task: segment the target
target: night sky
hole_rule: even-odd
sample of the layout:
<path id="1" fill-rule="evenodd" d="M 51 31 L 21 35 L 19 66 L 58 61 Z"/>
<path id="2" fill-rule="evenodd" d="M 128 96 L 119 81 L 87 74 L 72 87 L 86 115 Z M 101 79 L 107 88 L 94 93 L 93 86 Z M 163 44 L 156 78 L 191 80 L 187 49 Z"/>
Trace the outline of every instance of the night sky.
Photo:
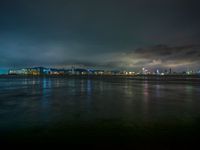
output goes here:
<path id="1" fill-rule="evenodd" d="M 152 69 L 159 68 L 172 68 L 177 70 L 196 69 L 200 69 L 200 2 L 197 0 L 104 0 L 16 0 L 0 0 L 0 68 L 14 68 L 40 66 L 51 67 L 70 67 L 70 66 L 107 69 L 119 69 L 136 70 L 144 67 Z"/>

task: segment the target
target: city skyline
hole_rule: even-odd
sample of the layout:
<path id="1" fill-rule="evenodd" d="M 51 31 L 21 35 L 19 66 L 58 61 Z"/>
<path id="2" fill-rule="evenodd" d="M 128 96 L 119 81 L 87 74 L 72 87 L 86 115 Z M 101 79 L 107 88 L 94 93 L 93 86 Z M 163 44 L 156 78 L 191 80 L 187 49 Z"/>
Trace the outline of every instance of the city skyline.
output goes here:
<path id="1" fill-rule="evenodd" d="M 109 69 L 111 70 L 106 69 L 88 68 L 83 68 L 72 66 L 70 67 L 72 68 L 59 68 L 45 67 L 39 66 L 41 67 L 34 67 L 16 68 L 4 69 L 0 69 L 0 75 L 198 75 L 200 74 L 200 70 L 189 70 L 189 69 L 179 72 L 181 71 L 174 70 L 171 68 L 158 68 L 154 70 L 153 69 L 145 68 L 144 67 L 138 70 L 123 70 Z"/>

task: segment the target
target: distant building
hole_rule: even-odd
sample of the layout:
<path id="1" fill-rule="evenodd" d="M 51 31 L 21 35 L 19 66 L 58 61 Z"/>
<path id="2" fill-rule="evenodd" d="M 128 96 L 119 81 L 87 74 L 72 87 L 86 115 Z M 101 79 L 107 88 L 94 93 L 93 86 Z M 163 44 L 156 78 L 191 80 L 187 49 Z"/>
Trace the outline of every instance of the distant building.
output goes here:
<path id="1" fill-rule="evenodd" d="M 77 68 L 75 69 L 74 70 L 74 74 L 77 75 L 85 75 L 89 74 L 89 71 L 87 69 Z"/>
<path id="2" fill-rule="evenodd" d="M 48 73 L 44 71 L 47 70 L 46 68 L 42 67 L 33 67 L 35 68 L 30 68 L 16 69 L 10 69 L 8 72 L 8 74 L 19 75 L 42 75 Z"/>
<path id="3" fill-rule="evenodd" d="M 50 69 L 49 72 L 50 75 L 62 75 L 66 74 L 66 70 L 64 69 Z"/>
<path id="4" fill-rule="evenodd" d="M 97 75 L 103 75 L 104 74 L 104 70 L 94 70 L 94 74 Z"/>
<path id="5" fill-rule="evenodd" d="M 10 69 L 8 72 L 8 74 L 15 75 L 24 75 L 28 74 L 28 69 Z"/>

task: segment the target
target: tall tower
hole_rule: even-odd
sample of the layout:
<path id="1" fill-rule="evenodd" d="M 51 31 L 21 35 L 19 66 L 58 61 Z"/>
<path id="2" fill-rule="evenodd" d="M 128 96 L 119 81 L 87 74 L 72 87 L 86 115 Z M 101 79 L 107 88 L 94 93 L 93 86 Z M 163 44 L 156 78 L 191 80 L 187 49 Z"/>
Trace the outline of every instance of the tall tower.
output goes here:
<path id="1" fill-rule="evenodd" d="M 72 66 L 71 72 L 74 76 L 75 72 L 75 68 L 76 67 Z"/>

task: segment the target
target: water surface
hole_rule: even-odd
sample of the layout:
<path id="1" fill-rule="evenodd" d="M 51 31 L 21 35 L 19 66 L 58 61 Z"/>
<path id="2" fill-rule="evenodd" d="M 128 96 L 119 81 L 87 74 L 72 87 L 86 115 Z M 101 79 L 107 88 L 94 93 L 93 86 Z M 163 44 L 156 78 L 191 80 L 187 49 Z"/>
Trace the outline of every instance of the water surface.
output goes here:
<path id="1" fill-rule="evenodd" d="M 2 139 L 9 139 L 42 137 L 67 139 L 67 137 L 76 141 L 78 136 L 83 141 L 82 137 L 91 137 L 90 140 L 94 137 L 109 137 L 121 141 L 122 138 L 130 142 L 135 139 L 151 139 L 152 137 L 164 139 L 167 137 L 172 138 L 178 136 L 185 138 L 197 136 L 199 132 L 200 110 L 200 83 L 194 82 L 172 81 L 174 82 L 156 81 L 139 81 L 128 78 L 84 78 L 50 77 L 8 77 L 4 78 L 0 78 L 0 131 Z M 74 135 L 75 139 L 72 138 Z"/>

